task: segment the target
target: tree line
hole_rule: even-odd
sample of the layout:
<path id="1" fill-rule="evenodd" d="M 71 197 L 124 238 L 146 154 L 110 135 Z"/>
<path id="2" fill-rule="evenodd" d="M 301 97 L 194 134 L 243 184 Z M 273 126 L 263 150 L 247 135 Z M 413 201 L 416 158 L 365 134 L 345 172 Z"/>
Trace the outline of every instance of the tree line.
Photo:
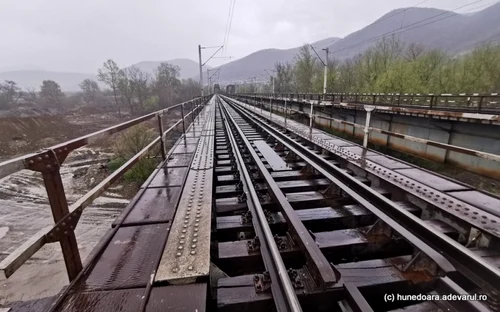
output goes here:
<path id="1" fill-rule="evenodd" d="M 162 62 L 152 74 L 136 67 L 120 68 L 116 62 L 110 59 L 103 63 L 103 67 L 98 70 L 97 80 L 86 79 L 79 84 L 81 91 L 73 94 L 66 94 L 62 92 L 59 84 L 51 80 L 44 80 L 38 90 L 31 88 L 23 90 L 13 81 L 8 80 L 0 84 L 0 109 L 14 108 L 21 103 L 34 105 L 38 107 L 64 109 L 79 106 L 86 106 L 103 109 L 109 108 L 121 115 L 125 110 L 132 115 L 139 115 L 159 109 L 191 99 L 199 95 L 199 84 L 192 79 L 180 80 L 180 67 Z M 101 89 L 99 82 L 107 87 Z"/>
<path id="2" fill-rule="evenodd" d="M 386 93 L 451 93 L 478 92 L 483 93 L 498 92 L 500 88 L 500 46 L 491 44 L 482 45 L 465 54 L 453 56 L 438 50 L 427 50 L 420 44 L 412 44 L 406 45 L 394 38 L 386 39 L 379 41 L 366 51 L 348 59 L 340 60 L 331 55 L 328 63 L 327 92 L 363 92 Z M 316 57 L 309 45 L 303 45 L 293 62 L 279 62 L 275 64 L 275 92 L 302 92 L 323 93 L 323 65 Z M 251 92 L 255 87 L 249 84 L 240 85 L 238 92 Z M 271 81 L 257 90 L 263 92 L 271 92 L 272 85 Z"/>

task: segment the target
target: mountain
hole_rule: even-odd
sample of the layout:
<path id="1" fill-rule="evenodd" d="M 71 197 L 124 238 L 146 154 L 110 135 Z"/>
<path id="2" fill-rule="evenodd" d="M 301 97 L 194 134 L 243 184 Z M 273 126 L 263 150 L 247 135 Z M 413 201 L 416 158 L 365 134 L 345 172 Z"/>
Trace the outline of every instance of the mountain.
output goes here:
<path id="1" fill-rule="evenodd" d="M 180 70 L 180 77 L 183 79 L 191 78 L 198 75 L 199 77 L 199 63 L 189 59 L 182 58 L 178 59 L 175 59 L 167 61 L 146 61 L 140 62 L 129 67 L 136 67 L 142 70 L 153 74 L 157 67 L 163 62 L 167 62 L 172 65 L 179 66 Z"/>
<path id="2" fill-rule="evenodd" d="M 269 70 L 273 68 L 276 62 L 292 62 L 301 47 L 296 47 L 289 49 L 270 49 L 260 50 L 240 59 L 228 63 L 218 67 L 220 70 L 219 78 L 221 82 L 225 81 L 242 80 L 257 76 L 257 80 L 259 80 L 259 75 L 263 74 L 265 75 L 264 69 Z M 312 43 L 318 53 L 324 53 L 321 50 L 333 42 L 340 40 L 340 38 L 328 38 Z"/>
<path id="3" fill-rule="evenodd" d="M 498 20 L 500 13 L 500 2 L 476 13 L 459 14 L 448 11 L 431 8 L 406 8 L 394 10 L 386 14 L 371 24 L 341 39 L 337 38 L 330 38 L 311 44 L 320 48 L 328 47 L 330 51 L 330 57 L 341 59 L 352 57 L 364 51 L 373 45 L 384 36 L 396 38 L 407 44 L 412 43 L 418 43 L 429 49 L 439 49 L 451 54 L 456 54 L 468 52 L 476 46 L 484 42 L 500 40 L 500 24 Z M 221 66 L 220 77 L 220 83 L 226 83 L 244 80 L 264 73 L 264 69 L 274 68 L 274 63 L 278 61 L 282 62 L 293 61 L 300 47 L 286 50 L 269 49 L 261 50 L 240 59 L 233 61 Z"/>
<path id="4" fill-rule="evenodd" d="M 500 23 L 497 22 L 500 15 L 500 2 L 479 12 L 472 14 L 459 14 L 447 11 L 430 8 L 410 8 L 394 10 L 388 13 L 370 25 L 339 40 L 328 46 L 334 56 L 341 59 L 350 57 L 363 51 L 376 43 L 377 39 L 372 38 L 394 37 L 407 44 L 412 43 L 418 43 L 429 49 L 439 49 L 454 54 L 466 52 L 478 45 L 491 39 L 500 39 Z"/>

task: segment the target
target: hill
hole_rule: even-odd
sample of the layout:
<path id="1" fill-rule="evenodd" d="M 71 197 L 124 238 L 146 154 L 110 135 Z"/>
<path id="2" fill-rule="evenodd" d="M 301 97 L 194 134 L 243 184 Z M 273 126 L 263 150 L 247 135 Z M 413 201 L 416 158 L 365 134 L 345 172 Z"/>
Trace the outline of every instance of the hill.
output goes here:
<path id="1" fill-rule="evenodd" d="M 343 59 L 355 56 L 375 44 L 377 40 L 385 37 L 394 37 L 407 44 L 412 43 L 419 43 L 428 49 L 439 49 L 451 54 L 464 53 L 485 42 L 500 40 L 500 23 L 497 22 L 500 15 L 500 2 L 471 15 L 464 7 L 464 14 L 459 14 L 448 11 L 431 8 L 406 8 L 394 10 L 386 14 L 371 24 L 341 39 L 335 38 L 329 38 L 312 44 L 321 48 L 328 46 L 332 57 Z M 285 50 L 269 49 L 257 51 L 243 58 L 233 61 L 222 66 L 220 76 L 220 83 L 226 83 L 240 81 L 263 73 L 265 69 L 273 68 L 275 62 L 293 61 L 295 55 L 300 47 L 291 49 Z"/>
<path id="2" fill-rule="evenodd" d="M 266 49 L 255 52 L 245 57 L 218 67 L 216 67 L 221 69 L 219 77 L 221 82 L 237 80 L 244 80 L 254 76 L 258 79 L 260 74 L 265 74 L 264 69 L 268 70 L 274 68 L 274 64 L 279 61 L 282 62 L 293 61 L 296 55 L 299 51 L 300 47 L 296 47 L 291 49 Z M 337 41 L 340 38 L 328 38 L 317 42 L 311 43 L 319 53 L 321 49 L 326 47 L 330 43 Z"/>

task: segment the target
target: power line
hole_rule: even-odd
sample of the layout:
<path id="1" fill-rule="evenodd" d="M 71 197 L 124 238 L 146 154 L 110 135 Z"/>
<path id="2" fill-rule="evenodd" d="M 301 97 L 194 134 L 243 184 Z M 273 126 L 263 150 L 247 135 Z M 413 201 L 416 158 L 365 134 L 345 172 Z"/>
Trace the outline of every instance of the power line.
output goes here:
<path id="1" fill-rule="evenodd" d="M 232 3 L 233 5 L 233 0 L 229 0 L 230 3 L 228 13 L 225 29 L 224 37 L 223 39 L 223 43 L 221 44 L 225 45 L 226 41 L 227 34 L 229 23 L 231 13 Z"/>
<path id="2" fill-rule="evenodd" d="M 346 47 L 336 50 L 331 53 L 334 53 L 344 51 L 356 46 L 376 40 L 384 37 L 388 35 L 392 35 L 415 29 L 421 27 L 431 24 L 450 17 L 456 16 L 457 15 L 452 15 L 439 19 L 432 21 L 428 23 L 416 26 L 417 27 L 409 28 L 410 27 L 419 24 L 425 21 L 430 20 L 445 14 L 456 13 L 452 11 L 458 10 L 463 8 L 477 3 L 484 0 L 478 0 L 473 2 L 456 8 L 450 11 L 442 12 L 438 14 L 432 16 L 405 26 L 405 27 L 396 31 L 392 31 L 367 39 Z M 465 13 L 467 12 L 462 12 Z"/>
<path id="3" fill-rule="evenodd" d="M 233 18 L 234 14 L 234 11 L 236 0 L 230 0 L 230 4 L 228 13 L 228 17 L 226 25 L 226 31 L 225 33 L 223 45 L 224 45 L 223 55 L 224 55 L 226 50 L 227 50 L 227 46 L 229 41 L 230 34 L 232 23 Z"/>

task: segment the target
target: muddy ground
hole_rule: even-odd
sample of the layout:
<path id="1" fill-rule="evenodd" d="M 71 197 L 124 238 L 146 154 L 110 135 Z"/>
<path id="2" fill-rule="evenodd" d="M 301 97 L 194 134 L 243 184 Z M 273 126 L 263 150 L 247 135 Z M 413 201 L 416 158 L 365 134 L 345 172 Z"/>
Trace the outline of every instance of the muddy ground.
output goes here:
<path id="1" fill-rule="evenodd" d="M 0 117 L 0 161 L 48 147 L 125 121 L 112 114 L 92 113 L 83 114 L 79 114 Z M 0 180 L 0 262 L 29 238 L 43 228 L 54 223 L 52 217 L 41 175 L 31 171 L 23 170 Z M 63 286 L 69 284 L 61 251 L 58 243 L 46 245 L 7 280 L 0 281 L 0 307 L 15 301 L 41 298 L 57 294 Z M 113 156 L 112 149 L 113 138 L 74 151 L 68 156 L 61 169 L 61 175 L 69 205 L 75 201 L 106 177 L 110 172 L 105 166 Z M 136 192 L 137 186 L 118 182 L 110 188 L 90 206 L 85 209 L 76 229 L 76 234 L 82 260 L 84 260 Z"/>

